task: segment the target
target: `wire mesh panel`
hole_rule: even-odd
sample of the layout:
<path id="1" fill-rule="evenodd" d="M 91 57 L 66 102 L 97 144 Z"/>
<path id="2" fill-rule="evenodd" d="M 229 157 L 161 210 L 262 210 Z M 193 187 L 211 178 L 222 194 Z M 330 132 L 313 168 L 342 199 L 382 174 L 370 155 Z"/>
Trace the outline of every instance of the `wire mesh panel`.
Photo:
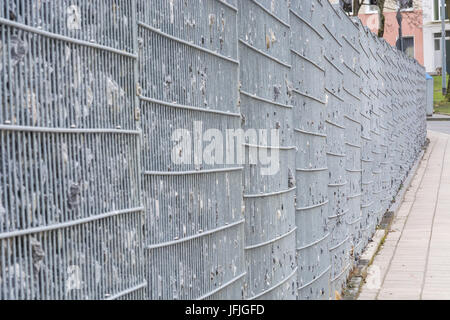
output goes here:
<path id="1" fill-rule="evenodd" d="M 385 42 L 381 41 L 377 37 L 375 44 L 375 53 L 377 57 L 377 67 L 376 74 L 378 82 L 377 92 L 377 113 L 376 115 L 379 121 L 377 125 L 378 141 L 378 153 L 376 154 L 378 163 L 378 170 L 375 171 L 375 179 L 377 191 L 375 194 L 378 198 L 379 202 L 379 210 L 378 215 L 380 220 L 385 211 L 387 210 L 390 203 L 389 199 L 387 196 L 387 186 L 385 180 L 389 180 L 388 174 L 387 160 L 389 151 L 387 142 L 388 132 L 387 121 L 386 116 L 387 112 L 386 107 L 386 103 L 388 98 L 385 91 L 386 85 L 386 77 L 384 76 L 385 62 L 384 48 Z"/>
<path id="2" fill-rule="evenodd" d="M 134 51 L 134 40 L 132 36 L 134 25 L 132 20 L 132 16 L 134 9 L 132 1 L 114 0 L 104 0 L 93 3 L 83 0 L 69 0 L 28 2 L 21 0 L 4 0 L 0 8 L 0 18 L 3 24 L 12 24 L 17 23 L 53 34 L 53 36 L 61 39 L 65 37 L 70 38 L 68 42 L 86 41 L 97 47 L 102 46 L 106 49 L 111 49 L 125 53 Z"/>
<path id="3" fill-rule="evenodd" d="M 417 153 L 420 152 L 421 147 L 420 143 L 424 141 L 424 136 L 423 132 L 425 131 L 426 125 L 423 114 L 423 99 L 424 97 L 422 93 L 419 96 L 415 96 L 415 91 L 421 92 L 423 88 L 416 88 L 416 83 L 423 84 L 423 76 L 416 80 L 414 70 L 418 63 L 410 58 L 402 61 L 403 68 L 402 81 L 403 87 L 401 92 L 404 98 L 403 99 L 407 108 L 408 126 L 405 130 L 408 151 L 407 156 L 414 158 Z M 408 158 L 407 163 L 407 169 L 408 173 L 414 163 L 414 160 Z M 416 97 L 416 99 L 412 98 Z"/>
<path id="4" fill-rule="evenodd" d="M 368 56 L 368 88 L 366 88 L 370 100 L 369 104 L 370 124 L 369 128 L 370 134 L 370 139 L 368 154 L 366 159 L 368 164 L 367 168 L 370 172 L 370 180 L 363 183 L 367 196 L 368 196 L 367 203 L 363 205 L 363 210 L 366 210 L 369 218 L 369 237 L 373 234 L 378 223 L 378 215 L 381 211 L 381 203 L 380 199 L 381 187 L 380 155 L 381 155 L 379 143 L 380 139 L 379 124 L 380 120 L 379 109 L 378 83 L 379 79 L 377 75 L 378 65 L 378 59 L 376 55 L 375 40 L 375 36 L 369 30 L 367 33 L 367 47 L 364 48 Z"/>
<path id="5" fill-rule="evenodd" d="M 292 36 L 291 41 L 291 51 L 294 113 L 294 142 L 297 147 L 296 160 L 296 179 L 297 183 L 296 206 L 297 243 L 298 283 L 298 299 L 328 299 L 329 293 L 330 261 L 328 247 L 328 241 L 329 233 L 327 228 L 328 204 L 328 173 L 326 151 L 326 136 L 325 125 L 326 115 L 324 91 L 325 72 L 323 54 L 324 49 L 323 36 L 324 31 L 322 26 L 324 15 L 323 2 L 316 1 L 291 1 L 290 19 Z"/>
<path id="6" fill-rule="evenodd" d="M 394 177 L 395 173 L 394 167 L 395 157 L 395 148 L 393 144 L 395 141 L 393 134 L 395 127 L 393 120 L 394 111 L 393 102 L 393 93 L 391 89 L 393 86 L 393 79 L 391 75 L 392 67 L 391 58 L 393 51 L 391 47 L 385 43 L 384 46 L 384 67 L 382 71 L 383 73 L 383 78 L 385 82 L 384 93 L 386 100 L 384 107 L 384 120 L 383 122 L 387 129 L 385 141 L 387 153 L 381 164 L 383 168 L 382 184 L 385 195 L 385 208 L 389 207 L 398 189 L 395 185 L 395 181 Z"/>
<path id="7" fill-rule="evenodd" d="M 242 127 L 245 131 L 267 129 L 272 132 L 278 130 L 279 140 L 270 133 L 268 138 L 260 134 L 257 140 L 249 139 L 245 142 L 247 156 L 257 154 L 259 158 L 257 162 L 246 164 L 244 173 L 245 235 L 245 250 L 247 269 L 245 289 L 246 299 L 295 299 L 297 295 L 296 280 L 297 264 L 295 258 L 295 211 L 294 207 L 295 181 L 294 161 L 295 151 L 292 140 L 292 105 L 291 101 L 292 89 L 290 74 L 291 69 L 289 47 L 290 31 L 288 1 L 253 1 L 239 1 L 239 44 L 242 122 Z M 261 157 L 268 154 L 279 168 L 267 174 L 263 173 L 264 164 Z M 279 159 L 273 158 L 277 154 Z"/>
<path id="8" fill-rule="evenodd" d="M 342 32 L 343 17 L 341 11 L 327 2 L 325 8 L 325 14 L 327 18 L 324 22 L 325 51 L 324 58 L 326 64 L 325 85 L 327 108 L 326 130 L 327 134 L 327 156 L 329 180 L 328 185 L 328 196 L 329 200 L 328 211 L 328 228 L 331 234 L 329 244 L 329 249 L 331 257 L 331 295 L 340 290 L 346 279 L 346 274 L 349 269 L 349 238 L 347 220 L 346 216 L 349 212 L 346 190 L 348 182 L 346 170 L 345 119 L 345 105 L 343 85 L 344 74 Z"/>
<path id="9" fill-rule="evenodd" d="M 238 96 L 237 25 L 237 10 L 233 3 L 214 0 L 195 3 L 181 1 L 138 1 L 139 78 L 143 136 L 142 150 L 143 164 L 143 189 L 147 216 L 146 227 L 146 267 L 150 299 L 242 299 L 242 287 L 244 274 L 243 243 L 242 191 L 241 187 L 242 169 L 236 162 L 226 162 L 221 136 L 225 137 L 226 130 L 240 128 L 240 114 L 237 106 Z"/>
<path id="10" fill-rule="evenodd" d="M 373 39 L 369 47 L 369 51 L 371 56 L 371 63 L 372 67 L 371 71 L 373 87 L 371 88 L 374 102 L 372 110 L 372 131 L 374 135 L 373 138 L 372 152 L 374 159 L 374 166 L 372 170 L 373 176 L 373 187 L 372 194 L 374 198 L 374 212 L 376 220 L 375 224 L 377 225 L 383 212 L 382 203 L 382 186 L 381 179 L 382 181 L 381 161 L 383 154 L 382 142 L 383 140 L 383 133 L 381 127 L 382 118 L 381 114 L 382 102 L 382 97 L 380 90 L 382 83 L 379 72 L 380 72 L 382 62 L 378 55 L 379 43 L 375 34 L 370 34 Z"/>
<path id="11" fill-rule="evenodd" d="M 392 134 L 394 142 L 393 146 L 394 156 L 394 162 L 393 164 L 395 173 L 394 174 L 394 184 L 397 189 L 400 187 L 403 180 L 402 171 L 402 142 L 400 133 L 405 122 L 401 120 L 402 114 L 403 109 L 400 103 L 399 94 L 399 83 L 400 85 L 399 76 L 398 53 L 394 52 L 390 61 L 392 66 L 392 73 L 389 75 L 394 79 L 393 84 L 391 90 L 393 93 L 393 107 L 394 111 L 393 116 L 394 129 Z"/>
<path id="12" fill-rule="evenodd" d="M 412 85 L 409 89 L 412 103 L 416 109 L 415 122 L 417 125 L 416 129 L 417 131 L 417 139 L 415 147 L 416 152 L 421 152 L 422 147 L 426 141 L 427 132 L 426 111 L 426 81 L 423 76 L 424 68 L 417 61 L 413 61 L 410 67 L 411 71 Z"/>
<path id="13" fill-rule="evenodd" d="M 371 152 L 372 139 L 371 124 L 371 106 L 372 102 L 370 90 L 370 85 L 371 77 L 369 69 L 370 65 L 369 61 L 370 55 L 367 48 L 369 39 L 368 34 L 368 30 L 359 22 L 360 29 L 359 36 L 360 62 L 361 87 L 360 90 L 361 108 L 360 112 L 361 132 L 361 167 L 362 171 L 361 190 L 361 201 L 362 223 L 363 240 L 364 246 L 367 244 L 367 240 L 371 237 L 371 232 L 369 229 L 371 225 L 372 208 L 373 202 L 372 196 L 373 178 L 372 168 L 373 166 L 373 156 Z"/>
<path id="14" fill-rule="evenodd" d="M 348 204 L 349 212 L 346 216 L 346 220 L 349 230 L 351 250 L 351 263 L 357 259 L 363 248 L 363 244 L 361 232 L 361 178 L 362 173 L 361 168 L 361 100 L 359 91 L 361 78 L 360 72 L 360 67 L 359 33 L 359 28 L 352 20 L 347 17 L 343 19 L 343 32 L 342 36 L 343 50 L 343 69 L 344 75 L 343 94 L 345 102 L 344 116 L 345 132 L 345 149 L 346 161 L 345 166 L 348 183 L 346 193 Z"/>
<path id="15" fill-rule="evenodd" d="M 395 164 L 396 168 L 397 184 L 400 185 L 403 180 L 405 171 L 403 163 L 404 154 L 403 150 L 404 146 L 403 145 L 404 143 L 402 135 L 403 126 L 405 125 L 403 115 L 404 110 L 400 96 L 400 87 L 401 85 L 399 75 L 401 71 L 399 64 L 399 57 L 397 53 L 393 58 L 393 63 L 395 66 L 395 74 L 393 75 L 395 80 L 395 84 L 393 88 L 395 95 L 395 101 L 394 108 L 396 108 L 396 113 L 393 119 L 397 126 L 394 134 L 396 141 L 396 162 Z"/>
<path id="16" fill-rule="evenodd" d="M 5 1 L 0 8 L 0 67 L 1 71 L 0 92 L 0 221 L 0 299 L 64 299 L 145 298 L 145 280 L 142 270 L 142 208 L 140 196 L 137 147 L 140 133 L 136 128 L 134 117 L 134 84 L 133 67 L 136 59 L 133 53 L 131 28 L 132 8 L 131 1 L 100 1 L 96 7 L 83 1 L 59 2 L 35 2 L 25 5 L 23 1 Z"/>
<path id="17" fill-rule="evenodd" d="M 379 71 L 379 76 L 381 84 L 378 90 L 380 101 L 380 109 L 381 123 L 380 121 L 381 137 L 380 147 L 381 153 L 380 165 L 381 175 L 381 205 L 384 212 L 388 209 L 392 201 L 391 190 L 392 187 L 391 182 L 391 175 L 390 154 L 392 151 L 389 146 L 389 142 L 391 130 L 389 123 L 391 114 L 390 99 L 391 97 L 388 92 L 389 79 L 386 74 L 385 70 L 389 68 L 388 66 L 386 50 L 387 42 L 380 42 L 377 54 L 380 59 L 380 63 L 381 67 Z"/>
<path id="18" fill-rule="evenodd" d="M 399 80 L 401 83 L 399 87 L 399 92 L 401 103 L 403 110 L 401 118 L 404 124 L 401 129 L 401 133 L 403 144 L 402 176 L 406 177 L 408 171 L 409 161 L 408 157 L 411 151 L 409 147 L 411 144 L 409 136 L 407 140 L 407 135 L 409 135 L 409 131 L 408 127 L 411 123 L 411 113 L 409 109 L 409 104 L 405 97 L 405 89 L 404 78 L 400 73 Z M 404 69 L 403 61 L 401 61 L 400 66 L 401 73 Z"/>
<path id="19" fill-rule="evenodd" d="M 409 147 L 411 142 L 406 137 L 409 133 L 409 126 L 411 122 L 409 106 L 408 102 L 405 98 L 405 81 L 404 83 L 405 78 L 402 74 L 405 70 L 405 66 L 402 60 L 403 59 L 399 59 L 399 88 L 398 92 L 402 107 L 403 111 L 401 116 L 402 124 L 401 132 L 400 133 L 402 141 L 402 171 L 401 169 L 402 175 L 402 180 L 406 177 L 408 170 L 408 164 L 409 160 L 408 157 L 411 151 Z"/>
<path id="20" fill-rule="evenodd" d="M 399 111 L 400 109 L 396 92 L 397 81 L 396 72 L 395 55 L 393 52 L 389 60 L 391 64 L 391 71 L 389 74 L 392 80 L 392 85 L 389 90 L 392 94 L 392 107 L 393 111 L 392 120 L 393 125 L 392 138 L 391 144 L 393 152 L 393 162 L 392 164 L 393 168 L 393 172 L 392 177 L 394 190 L 398 189 L 401 183 L 400 176 L 400 166 L 399 137 L 398 133 L 400 128 L 399 120 Z"/>

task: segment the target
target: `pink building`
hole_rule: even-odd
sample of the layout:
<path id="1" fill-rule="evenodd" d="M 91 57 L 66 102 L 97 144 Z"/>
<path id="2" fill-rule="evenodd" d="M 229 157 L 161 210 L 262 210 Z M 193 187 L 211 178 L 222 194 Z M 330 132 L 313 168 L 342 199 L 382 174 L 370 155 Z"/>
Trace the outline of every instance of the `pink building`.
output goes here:
<path id="1" fill-rule="evenodd" d="M 402 31 L 404 48 L 406 53 L 417 60 L 420 64 L 424 65 L 424 49 L 423 26 L 423 17 L 422 0 L 410 0 L 407 4 L 406 8 L 401 10 L 403 20 L 402 23 Z M 386 0 L 384 9 L 385 21 L 385 28 L 384 37 L 388 43 L 395 47 L 399 36 L 399 27 L 396 16 L 398 9 L 398 0 Z M 369 29 L 375 33 L 378 33 L 379 21 L 378 7 L 375 5 L 370 5 L 371 1 L 369 0 L 364 0 L 364 4 L 361 8 L 358 15 L 361 20 Z"/>

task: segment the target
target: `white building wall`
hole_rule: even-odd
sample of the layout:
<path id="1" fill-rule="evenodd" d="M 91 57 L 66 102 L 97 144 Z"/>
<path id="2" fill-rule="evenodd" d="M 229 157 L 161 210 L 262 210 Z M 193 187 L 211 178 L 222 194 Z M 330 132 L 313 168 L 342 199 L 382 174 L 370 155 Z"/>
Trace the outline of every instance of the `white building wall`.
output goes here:
<path id="1" fill-rule="evenodd" d="M 441 32 L 441 21 L 434 21 L 434 0 L 422 0 L 423 12 L 423 20 L 424 50 L 424 63 L 427 73 L 435 73 L 437 68 L 442 67 L 442 55 L 441 51 L 436 51 L 434 41 L 434 34 Z M 446 22 L 446 30 L 450 30 L 450 22 Z M 450 40 L 448 37 L 447 40 Z"/>

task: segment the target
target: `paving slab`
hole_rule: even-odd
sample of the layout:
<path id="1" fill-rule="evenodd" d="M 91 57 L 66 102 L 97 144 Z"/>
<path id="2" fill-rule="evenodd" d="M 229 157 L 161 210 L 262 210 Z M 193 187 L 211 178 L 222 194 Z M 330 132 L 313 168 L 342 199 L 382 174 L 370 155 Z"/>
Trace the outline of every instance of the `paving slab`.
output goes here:
<path id="1" fill-rule="evenodd" d="M 450 149 L 450 134 L 429 130 L 428 135 L 430 143 L 412 181 L 394 218 L 383 244 L 379 249 L 367 271 L 367 276 L 357 299 L 366 300 L 450 299 Z"/>

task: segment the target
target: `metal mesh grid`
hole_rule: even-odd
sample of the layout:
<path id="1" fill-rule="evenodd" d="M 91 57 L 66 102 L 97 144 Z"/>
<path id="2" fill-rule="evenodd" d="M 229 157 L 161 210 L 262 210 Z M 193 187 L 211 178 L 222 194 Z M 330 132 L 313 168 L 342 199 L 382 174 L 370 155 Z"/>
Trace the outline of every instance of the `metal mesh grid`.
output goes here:
<path id="1" fill-rule="evenodd" d="M 346 131 L 345 120 L 346 103 L 344 93 L 344 70 L 343 57 L 344 45 L 342 37 L 343 26 L 346 18 L 343 13 L 326 2 L 325 7 L 325 14 L 329 19 L 324 20 L 324 35 L 326 44 L 324 56 L 326 65 L 325 82 L 325 91 L 327 103 L 327 117 L 326 121 L 327 139 L 327 155 L 329 179 L 328 184 L 328 196 L 329 200 L 328 213 L 328 228 L 330 233 L 329 248 L 331 259 L 331 277 L 330 282 L 332 293 L 339 291 L 346 279 L 346 275 L 350 266 L 350 236 L 347 223 L 350 210 L 347 199 L 346 191 L 350 182 L 346 170 L 346 145 L 345 135 Z"/>
<path id="2" fill-rule="evenodd" d="M 326 104 L 324 91 L 325 79 L 325 64 L 323 56 L 324 46 L 324 30 L 322 24 L 325 11 L 319 1 L 292 1 L 290 15 L 292 35 L 291 44 L 292 75 L 294 98 L 294 137 L 297 148 L 296 161 L 296 170 L 297 192 L 296 198 L 297 252 L 297 262 L 299 266 L 298 277 L 298 299 L 327 299 L 329 295 L 330 259 L 328 249 L 328 241 L 330 234 L 327 227 L 328 203 L 328 172 L 326 150 L 326 132 L 325 128 Z M 316 43 L 312 47 L 309 43 Z"/>
<path id="3" fill-rule="evenodd" d="M 272 1 L 239 1 L 238 13 L 239 17 L 239 49 L 241 93 L 241 106 L 244 130 L 251 129 L 280 129 L 280 146 L 274 145 L 270 139 L 259 141 L 258 145 L 247 145 L 247 152 L 254 148 L 260 153 L 262 150 L 273 153 L 275 149 L 279 154 L 280 170 L 275 175 L 261 176 L 260 169 L 262 165 L 246 165 L 244 172 L 244 192 L 246 243 L 245 251 L 247 268 L 245 287 L 246 297 L 250 299 L 295 299 L 297 294 L 296 289 L 295 233 L 294 206 L 295 184 L 294 168 L 295 148 L 292 144 L 292 111 L 290 81 L 291 67 L 290 63 L 289 40 L 290 31 L 288 1 L 273 2 Z"/>
<path id="4" fill-rule="evenodd" d="M 199 2 L 126 0 L 102 0 L 94 5 L 83 0 L 27 3 L 23 0 L 7 0 L 0 7 L 0 299 L 327 299 L 342 288 L 353 264 L 369 240 L 419 154 L 426 137 L 424 68 L 381 40 L 328 1 L 204 0 Z M 244 142 L 246 159 L 250 152 L 279 152 L 280 171 L 273 175 L 262 175 L 262 165 L 225 164 L 212 162 L 175 164 L 172 157 L 174 129 L 205 132 L 206 130 L 249 129 L 280 129 L 280 147 L 271 138 Z M 176 150 L 179 156 L 197 147 L 193 141 Z"/>
<path id="5" fill-rule="evenodd" d="M 344 125 L 346 129 L 344 135 L 346 160 L 345 167 L 348 181 L 346 190 L 349 212 L 345 217 L 350 237 L 350 259 L 357 260 L 363 248 L 361 230 L 361 184 L 362 178 L 361 155 L 362 142 L 361 135 L 361 120 L 362 116 L 360 112 L 361 94 L 358 89 L 360 85 L 361 77 L 360 64 L 359 33 L 359 27 L 345 15 L 342 24 L 343 28 L 342 40 L 343 48 L 343 70 L 344 74 L 343 93 L 345 104 Z"/>
<path id="6" fill-rule="evenodd" d="M 243 256 L 244 224 L 242 213 L 242 168 L 218 163 L 198 163 L 174 164 L 171 155 L 174 143 L 171 135 L 175 129 L 185 129 L 195 135 L 195 121 L 201 125 L 200 136 L 206 129 L 214 129 L 224 133 L 226 129 L 240 128 L 240 116 L 237 105 L 238 98 L 237 23 L 236 8 L 222 1 L 210 0 L 195 4 L 179 1 L 138 1 L 139 85 L 142 89 L 140 93 L 141 121 L 143 132 L 142 154 L 143 172 L 143 194 L 146 211 L 146 271 L 148 278 L 148 294 L 151 299 L 234 299 L 243 297 L 242 284 L 245 273 Z M 179 148 L 180 155 L 195 147 L 195 140 Z"/>
<path id="7" fill-rule="evenodd" d="M 0 299 L 111 299 L 128 297 L 145 298 L 145 281 L 142 269 L 142 206 L 140 200 L 139 171 L 137 160 L 139 133 L 132 117 L 134 89 L 132 42 L 127 21 L 131 20 L 131 5 L 129 1 L 102 1 L 97 8 L 80 3 L 62 4 L 42 2 L 25 5 L 23 1 L 7 1 L 2 6 L 0 24 L 1 43 L 0 66 L 2 77 L 0 93 L 0 156 L 1 206 L 5 211 L 0 216 Z M 60 10 L 73 9 L 78 6 L 83 6 L 82 33 L 60 14 Z M 108 13 L 100 16 L 106 20 L 99 26 L 98 16 L 90 20 L 95 10 L 106 10 L 107 5 L 115 8 L 116 20 Z"/>

